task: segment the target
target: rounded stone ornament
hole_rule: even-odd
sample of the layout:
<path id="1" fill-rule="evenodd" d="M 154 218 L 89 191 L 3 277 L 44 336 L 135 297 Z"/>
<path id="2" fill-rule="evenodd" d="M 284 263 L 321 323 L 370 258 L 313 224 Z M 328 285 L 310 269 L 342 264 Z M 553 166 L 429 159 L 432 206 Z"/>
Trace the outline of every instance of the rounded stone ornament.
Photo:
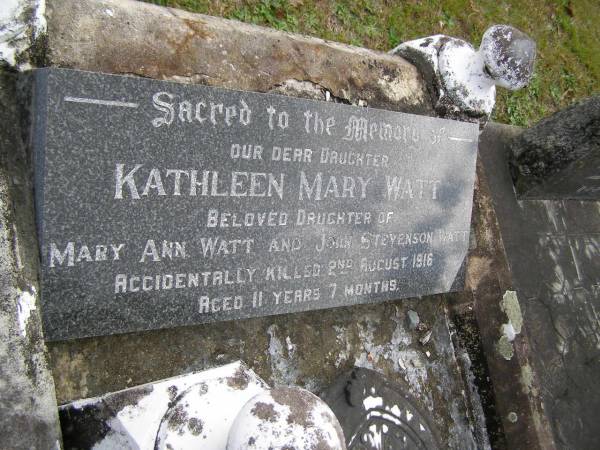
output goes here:
<path id="1" fill-rule="evenodd" d="M 509 25 L 495 25 L 485 30 L 479 51 L 482 55 L 486 69 L 498 85 L 511 90 L 521 89 L 528 84 L 533 74 L 536 51 L 536 44 L 528 35 Z"/>
<path id="2" fill-rule="evenodd" d="M 248 401 L 237 415 L 230 430 L 227 445 L 227 450 L 266 450 L 275 449 L 298 450 L 346 450 L 343 432 L 337 419 L 327 404 L 309 391 L 296 387 L 279 387 L 257 395 Z"/>
<path id="3" fill-rule="evenodd" d="M 436 35 L 402 43 L 390 52 L 403 57 L 417 66 L 433 91 L 436 111 L 442 116 L 462 120 L 476 119 L 482 126 L 487 122 L 495 103 L 496 86 L 514 90 L 525 87 L 532 78 L 536 53 L 536 43 L 524 33 L 509 25 L 495 25 L 485 30 L 479 50 L 463 40 L 443 35 Z"/>

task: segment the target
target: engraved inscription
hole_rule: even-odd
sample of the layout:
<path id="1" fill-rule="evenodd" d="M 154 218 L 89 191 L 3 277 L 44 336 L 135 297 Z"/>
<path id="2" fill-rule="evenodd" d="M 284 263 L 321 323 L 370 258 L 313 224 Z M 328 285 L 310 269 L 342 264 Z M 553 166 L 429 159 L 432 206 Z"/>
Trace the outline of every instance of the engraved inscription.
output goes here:
<path id="1" fill-rule="evenodd" d="M 460 290 L 468 244 L 478 129 L 476 125 L 386 111 L 269 95 L 57 69 L 38 70 L 37 81 L 52 107 L 38 111 L 35 125 L 46 140 L 35 142 L 38 227 L 41 240 L 43 313 L 50 340 L 284 313 Z M 109 97 L 104 86 L 118 86 L 122 96 Z"/>

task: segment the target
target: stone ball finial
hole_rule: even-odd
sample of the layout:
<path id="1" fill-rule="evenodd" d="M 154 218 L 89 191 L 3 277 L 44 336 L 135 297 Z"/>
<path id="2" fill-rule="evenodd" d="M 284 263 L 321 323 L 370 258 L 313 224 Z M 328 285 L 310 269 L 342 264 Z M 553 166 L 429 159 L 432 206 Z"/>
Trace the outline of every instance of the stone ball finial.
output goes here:
<path id="1" fill-rule="evenodd" d="M 320 449 L 325 450 L 346 450 L 343 432 L 337 419 L 327 404 L 309 391 L 296 387 L 279 387 L 257 395 L 248 401 L 237 415 L 229 432 L 227 444 L 227 450 L 264 450 L 275 449 L 308 450 Z"/>
<path id="2" fill-rule="evenodd" d="M 495 88 L 498 86 L 513 90 L 526 86 L 532 77 L 537 45 L 528 36 L 515 28 L 507 25 L 494 25 L 484 32 L 480 48 L 476 49 L 466 41 L 443 35 L 436 35 L 403 43 L 390 52 L 403 57 L 417 66 L 427 82 L 434 98 L 436 110 L 440 116 L 480 122 L 483 126 L 488 119 L 495 105 Z"/>
<path id="3" fill-rule="evenodd" d="M 512 90 L 516 90 L 525 87 L 529 82 L 533 74 L 536 51 L 536 44 L 528 35 L 509 25 L 494 25 L 486 30 L 483 36 L 479 51 L 482 55 L 485 67 L 498 86 Z"/>

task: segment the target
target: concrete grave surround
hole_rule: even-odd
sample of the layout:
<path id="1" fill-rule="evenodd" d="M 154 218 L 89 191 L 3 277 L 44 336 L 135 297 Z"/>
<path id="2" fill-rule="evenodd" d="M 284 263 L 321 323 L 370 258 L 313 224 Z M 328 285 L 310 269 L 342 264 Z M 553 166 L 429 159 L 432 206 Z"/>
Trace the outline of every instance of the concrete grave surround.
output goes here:
<path id="1" fill-rule="evenodd" d="M 528 139 L 529 130 L 495 124 L 487 129 L 481 138 L 480 155 L 488 175 L 499 225 L 514 281 L 515 292 L 509 293 L 502 300 L 502 314 L 499 321 L 489 323 L 500 331 L 497 341 L 506 336 L 506 323 L 512 323 L 515 331 L 525 331 L 531 350 L 524 348 L 523 338 L 517 335 L 512 345 L 501 345 L 502 358 L 508 359 L 507 364 L 513 364 L 516 358 L 520 360 L 518 383 L 522 391 L 533 399 L 542 399 L 557 448 L 597 448 L 600 444 L 596 423 L 597 412 L 600 407 L 600 390 L 597 382 L 599 365 L 598 350 L 600 346 L 600 276 L 600 205 L 598 201 L 518 199 L 515 194 L 511 176 L 506 168 L 512 156 L 511 143 Z M 507 427 L 518 426 L 523 413 L 515 408 L 514 423 Z M 539 424 L 543 424 L 542 410 L 533 415 Z"/>
<path id="2" fill-rule="evenodd" d="M 565 449 L 580 442 L 594 444 L 593 438 L 576 424 L 577 414 L 568 405 L 585 405 L 583 393 L 574 404 L 553 396 L 552 413 L 556 419 L 554 434 L 541 403 L 539 370 L 557 366 L 560 377 L 542 380 L 558 395 L 574 374 L 589 380 L 590 371 L 566 371 L 554 346 L 548 345 L 537 363 L 532 357 L 528 331 L 530 310 L 522 304 L 529 294 L 513 284 L 511 268 L 517 267 L 512 258 L 510 267 L 502 238 L 505 232 L 517 237 L 533 216 L 527 216 L 514 227 L 508 225 L 515 211 L 505 209 L 501 225 L 495 209 L 501 200 L 492 196 L 488 175 L 507 176 L 506 160 L 478 161 L 472 220 L 472 233 L 464 293 L 260 318 L 47 344 L 59 404 L 220 365 L 241 359 L 270 384 L 297 384 L 319 393 L 341 374 L 356 366 L 374 369 L 392 380 L 405 380 L 411 393 L 421 400 L 447 448 L 487 448 L 486 425 L 495 444 L 513 449 L 555 449 L 555 435 Z M 131 1 L 46 0 L 47 32 L 24 42 L 31 47 L 19 53 L 26 63 L 185 82 L 260 92 L 270 92 L 433 116 L 434 104 L 417 69 L 402 58 L 373 51 Z M 3 183 L 9 188 L 2 198 L 6 205 L 5 288 L 3 316 L 9 323 L 6 333 L 12 372 L 20 375 L 2 387 L 2 417 L 9 417 L 9 445 L 49 448 L 59 439 L 53 396 L 40 330 L 37 246 L 33 216 L 30 161 L 22 154 L 8 150 L 23 147 L 23 137 L 12 127 L 2 128 Z M 512 320 L 500 306 L 507 291 L 515 291 L 525 320 L 523 330 L 512 340 L 513 356 L 509 359 L 497 351 L 497 341 L 505 334 L 502 326 Z M 470 358 L 450 318 L 481 324 L 480 360 Z M 5 109 L 7 124 L 18 122 L 15 77 L 8 76 L 2 92 L 16 109 Z M 487 364 L 492 385 L 479 392 L 473 382 L 471 370 Z M 17 309 L 23 291 L 37 299 L 34 307 Z M 479 393 L 495 408 L 484 423 Z M 554 267 L 574 268 L 564 245 L 563 257 Z M 493 149 L 497 133 L 479 147 Z M 544 244 L 522 247 L 532 256 Z M 529 266 L 521 272 L 533 282 L 543 277 L 530 276 Z M 537 331 L 552 330 L 551 318 Z M 503 193 L 511 186 L 503 177 Z M 586 356 L 585 352 L 573 351 L 571 355 Z M 477 347 L 478 338 L 466 343 Z M 26 338 L 19 332 L 25 323 Z M 572 314 L 575 325 L 580 317 Z M 584 286 L 591 293 L 594 285 Z"/>
<path id="3" fill-rule="evenodd" d="M 0 261 L 0 424 L 1 446 L 5 448 L 31 448 L 48 449 L 61 448 L 53 380 L 48 363 L 41 322 L 38 277 L 38 259 L 32 199 L 32 187 L 30 183 L 26 149 L 23 139 L 24 133 L 18 120 L 21 111 L 16 97 L 17 87 L 16 74 L 0 72 L 0 121 L 4 125 L 0 131 Z"/>
<path id="4" fill-rule="evenodd" d="M 246 361 L 262 378 L 273 384 L 296 384 L 318 393 L 341 371 L 356 365 L 377 368 L 393 378 L 404 377 L 431 409 L 443 439 L 453 448 L 475 447 L 466 411 L 443 303 L 439 300 L 424 302 L 411 300 L 398 303 L 388 303 L 252 319 L 159 331 L 49 344 L 60 402 L 96 395 L 194 370 L 199 370 L 239 359 Z M 189 81 L 243 90 L 286 93 L 352 103 L 397 111 L 428 113 L 432 109 L 423 83 L 414 67 L 398 57 L 311 38 L 301 37 L 220 19 L 186 13 L 133 2 L 62 2 L 59 7 L 48 1 L 48 65 L 111 73 L 131 74 L 177 81 Z M 409 308 L 419 314 L 424 331 L 406 329 L 404 316 Z M 429 332 L 430 340 L 422 345 L 418 339 Z M 353 67 L 352 71 L 334 69 Z"/>

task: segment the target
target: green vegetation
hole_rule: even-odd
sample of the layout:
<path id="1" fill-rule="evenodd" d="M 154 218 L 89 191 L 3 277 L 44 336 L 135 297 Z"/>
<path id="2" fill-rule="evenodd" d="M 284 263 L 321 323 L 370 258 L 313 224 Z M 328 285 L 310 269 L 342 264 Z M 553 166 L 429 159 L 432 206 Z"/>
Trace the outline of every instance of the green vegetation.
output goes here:
<path id="1" fill-rule="evenodd" d="M 528 88 L 515 92 L 499 89 L 494 117 L 496 121 L 526 126 L 577 100 L 599 91 L 600 71 L 600 6 L 597 0 L 479 0 L 409 0 L 405 1 L 383 0 L 328 1 L 319 0 L 149 0 L 153 3 L 224 17 L 383 51 L 387 51 L 403 41 L 440 33 L 463 38 L 477 46 L 486 27 L 496 23 L 510 24 L 529 34 L 538 44 L 538 55 L 535 77 Z"/>

